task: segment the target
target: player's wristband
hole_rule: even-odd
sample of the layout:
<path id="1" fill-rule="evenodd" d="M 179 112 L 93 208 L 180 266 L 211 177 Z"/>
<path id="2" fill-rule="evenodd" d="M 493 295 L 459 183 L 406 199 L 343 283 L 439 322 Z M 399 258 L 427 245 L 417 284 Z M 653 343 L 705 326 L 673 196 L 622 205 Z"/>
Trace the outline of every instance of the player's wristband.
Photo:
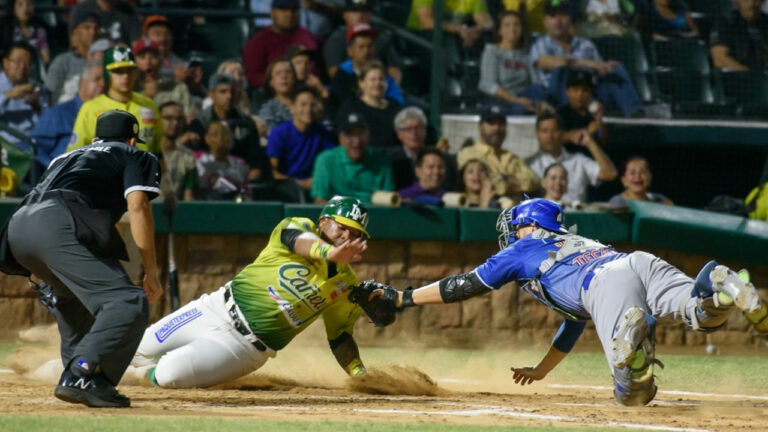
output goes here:
<path id="1" fill-rule="evenodd" d="M 327 256 L 335 247 L 319 239 L 311 245 L 309 252 L 309 257 L 316 259 L 327 259 Z"/>
<path id="2" fill-rule="evenodd" d="M 354 359 L 345 367 L 345 371 L 347 372 L 349 376 L 354 377 L 358 377 L 366 374 L 367 372 L 366 368 L 362 363 L 360 359 Z"/>
<path id="3" fill-rule="evenodd" d="M 413 288 L 409 287 L 404 290 L 400 307 L 401 310 L 407 307 L 411 307 L 416 306 L 413 300 Z"/>

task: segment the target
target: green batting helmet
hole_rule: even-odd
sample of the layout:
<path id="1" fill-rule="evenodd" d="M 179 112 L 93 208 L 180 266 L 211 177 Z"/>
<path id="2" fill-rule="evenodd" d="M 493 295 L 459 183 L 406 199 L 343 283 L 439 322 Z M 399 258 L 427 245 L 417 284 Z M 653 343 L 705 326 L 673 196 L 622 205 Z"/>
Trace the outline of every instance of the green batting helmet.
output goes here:
<path id="1" fill-rule="evenodd" d="M 110 71 L 120 68 L 130 67 L 133 68 L 137 67 L 134 56 L 130 48 L 122 46 L 117 46 L 110 48 L 104 52 L 103 65 L 104 71 L 105 87 L 109 88 L 109 83 Z"/>
<path id="2" fill-rule="evenodd" d="M 368 211 L 364 204 L 358 199 L 352 197 L 336 196 L 331 199 L 321 211 L 320 215 L 320 219 L 324 218 L 328 218 L 338 223 L 358 230 L 362 232 L 364 236 L 370 238 L 367 228 L 368 220 Z"/>

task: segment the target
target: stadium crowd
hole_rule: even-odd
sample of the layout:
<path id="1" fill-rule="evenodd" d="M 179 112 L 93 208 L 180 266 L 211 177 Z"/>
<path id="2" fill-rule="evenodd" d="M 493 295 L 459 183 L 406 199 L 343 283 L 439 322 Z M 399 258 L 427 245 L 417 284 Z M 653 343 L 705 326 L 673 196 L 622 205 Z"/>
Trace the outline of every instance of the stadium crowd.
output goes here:
<path id="1" fill-rule="evenodd" d="M 684 0 L 446 0 L 443 24 L 447 51 L 479 61 L 479 78 L 472 84 L 484 97 L 477 109 L 479 140 L 466 142 L 457 154 L 449 154 L 446 139 L 438 137 L 423 110 L 402 88 L 403 70 L 392 32 L 374 25 L 370 0 L 266 0 L 253 2 L 252 10 L 268 12 L 270 17 L 246 43 L 241 58 L 224 59 L 207 78 L 200 57 L 184 58 L 174 44 L 181 35 L 166 15 L 140 16 L 135 4 L 127 0 L 59 1 L 68 7 L 68 51 L 53 53 L 45 23 L 36 17 L 33 0 L 6 0 L 1 37 L 0 120 L 19 134 L 34 139 L 36 162 L 43 168 L 62 153 L 92 143 L 96 116 L 113 107 L 132 112 L 140 122 L 141 148 L 162 158 L 162 191 L 184 200 L 274 200 L 323 203 L 339 193 L 369 202 L 375 191 L 397 191 L 407 202 L 442 205 L 441 197 L 448 191 L 465 192 L 468 205 L 479 207 L 508 207 L 526 195 L 547 197 L 573 207 L 588 202 L 588 189 L 604 182 L 620 181 L 625 191 L 609 200 L 618 207 L 633 199 L 671 204 L 671 199 L 651 191 L 651 167 L 643 155 L 613 162 L 603 149 L 611 143 L 603 120 L 606 111 L 627 117 L 653 116 L 655 109 L 638 91 L 631 67 L 603 57 L 592 37 L 633 35 L 644 42 L 702 38 L 702 32 Z M 768 17 L 757 0 L 734 0 L 733 9 L 715 19 L 708 32 L 712 65 L 733 71 L 763 70 L 768 60 Z M 507 137 L 508 115 L 535 114 L 538 152 L 525 160 L 501 147 Z M 434 30 L 433 0 L 413 0 L 405 27 L 417 34 Z M 30 152 L 28 141 L 2 131 L 0 139 Z"/>

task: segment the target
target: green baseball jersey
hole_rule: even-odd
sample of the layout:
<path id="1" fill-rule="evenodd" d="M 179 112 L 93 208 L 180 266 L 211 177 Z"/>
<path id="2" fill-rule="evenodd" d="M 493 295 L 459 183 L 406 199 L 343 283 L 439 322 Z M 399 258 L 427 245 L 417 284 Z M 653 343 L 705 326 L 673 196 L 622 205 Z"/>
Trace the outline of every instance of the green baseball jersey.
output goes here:
<path id="1" fill-rule="evenodd" d="M 291 251 L 281 240 L 283 230 L 292 229 L 319 234 L 318 227 L 308 218 L 286 218 L 281 221 L 273 231 L 268 244 L 254 261 L 239 273 L 231 282 L 233 297 L 246 318 L 251 329 L 261 340 L 274 350 L 282 349 L 298 334 L 322 315 L 329 341 L 335 339 L 344 332 L 352 334 L 354 325 L 361 312 L 360 308 L 347 299 L 351 287 L 360 283 L 349 264 L 335 264 L 337 272 L 329 278 L 329 262 L 304 257 Z"/>

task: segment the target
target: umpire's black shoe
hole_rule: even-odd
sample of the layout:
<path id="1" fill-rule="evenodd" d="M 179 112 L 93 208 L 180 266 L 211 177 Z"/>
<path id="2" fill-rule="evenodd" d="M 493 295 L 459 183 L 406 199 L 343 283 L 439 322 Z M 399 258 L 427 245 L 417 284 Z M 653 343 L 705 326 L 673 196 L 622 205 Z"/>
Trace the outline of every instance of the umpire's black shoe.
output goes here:
<path id="1" fill-rule="evenodd" d="M 118 393 L 117 389 L 102 376 L 98 374 L 87 377 L 81 377 L 74 374 L 68 369 L 63 372 L 58 385 L 57 385 L 53 393 L 57 398 L 70 403 L 80 403 L 90 407 L 111 407 L 115 408 L 130 407 L 130 399 L 122 394 Z"/>

